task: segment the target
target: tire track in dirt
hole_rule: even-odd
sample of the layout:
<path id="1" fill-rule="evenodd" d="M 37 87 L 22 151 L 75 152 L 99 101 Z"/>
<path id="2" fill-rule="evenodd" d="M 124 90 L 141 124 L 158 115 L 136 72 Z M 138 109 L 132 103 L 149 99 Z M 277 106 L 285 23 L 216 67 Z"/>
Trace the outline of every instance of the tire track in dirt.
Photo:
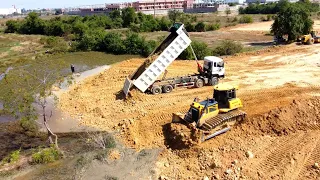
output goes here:
<path id="1" fill-rule="evenodd" d="M 300 158 L 303 160 L 301 160 L 302 162 L 296 166 L 297 167 L 292 170 L 292 173 L 285 173 L 289 176 L 286 176 L 288 180 L 289 179 L 295 179 L 299 180 L 300 179 L 304 179 L 308 177 L 305 177 L 308 172 L 313 164 L 320 161 L 320 137 L 318 136 L 319 132 L 320 131 L 315 131 L 311 133 L 313 133 L 313 138 L 316 139 L 310 142 L 311 145 L 310 146 L 306 146 L 305 145 L 303 153 L 304 151 L 306 154 L 304 158 Z M 296 160 L 299 161 L 299 159 Z"/>
<path id="2" fill-rule="evenodd" d="M 290 136 L 283 137 L 283 140 L 273 143 L 271 145 L 268 149 L 268 153 L 264 152 L 264 154 L 257 155 L 259 158 L 259 160 L 256 160 L 255 165 L 254 164 L 250 164 L 250 169 L 255 169 L 255 172 L 257 172 L 259 177 L 261 178 L 268 179 L 273 179 L 277 178 L 282 179 L 280 178 L 284 176 L 284 171 L 283 171 L 290 162 L 290 157 L 292 153 L 298 152 L 302 149 L 301 148 L 305 146 L 307 141 L 308 140 L 312 139 L 308 133 L 299 134 Z"/>

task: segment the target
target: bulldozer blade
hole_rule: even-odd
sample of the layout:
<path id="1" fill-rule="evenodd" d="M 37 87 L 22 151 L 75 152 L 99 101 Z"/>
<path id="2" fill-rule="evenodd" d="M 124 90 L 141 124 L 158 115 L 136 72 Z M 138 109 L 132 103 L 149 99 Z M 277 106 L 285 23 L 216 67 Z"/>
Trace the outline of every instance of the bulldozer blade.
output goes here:
<path id="1" fill-rule="evenodd" d="M 178 123 L 183 121 L 184 119 L 185 114 L 179 113 L 173 113 L 172 116 L 172 122 L 174 123 Z"/>
<path id="2" fill-rule="evenodd" d="M 212 134 L 205 137 L 203 136 L 205 135 L 202 136 L 201 141 L 202 142 L 206 141 L 217 136 L 222 134 L 230 130 L 232 128 L 229 127 L 227 127 L 225 128 L 215 132 Z"/>

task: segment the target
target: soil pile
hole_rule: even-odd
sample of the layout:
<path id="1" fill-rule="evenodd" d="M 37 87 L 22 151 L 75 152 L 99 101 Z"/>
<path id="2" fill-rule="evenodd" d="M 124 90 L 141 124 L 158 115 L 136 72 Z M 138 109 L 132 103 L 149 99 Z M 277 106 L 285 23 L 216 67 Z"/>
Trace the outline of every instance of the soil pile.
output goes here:
<path id="1" fill-rule="evenodd" d="M 320 130 L 320 98 L 313 98 L 306 100 L 301 100 L 299 101 L 295 100 L 288 106 L 274 109 L 269 112 L 259 116 L 253 117 L 244 122 L 244 129 L 250 133 L 251 133 L 257 130 L 264 134 L 268 134 L 285 135 L 296 132 L 299 130 Z"/>

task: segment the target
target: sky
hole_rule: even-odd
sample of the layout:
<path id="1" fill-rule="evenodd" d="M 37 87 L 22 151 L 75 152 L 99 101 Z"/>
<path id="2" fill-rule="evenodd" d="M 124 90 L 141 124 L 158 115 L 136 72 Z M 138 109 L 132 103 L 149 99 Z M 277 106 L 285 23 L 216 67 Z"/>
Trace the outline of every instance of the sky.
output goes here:
<path id="1" fill-rule="evenodd" d="M 34 9 L 41 8 L 59 8 L 70 7 L 74 7 L 82 5 L 86 5 L 101 4 L 114 2 L 126 2 L 126 0 L 6 0 L 0 0 L 0 8 L 11 8 L 13 4 L 14 5 L 18 8 Z M 127 0 L 128 1 L 130 2 L 132 0 Z"/>

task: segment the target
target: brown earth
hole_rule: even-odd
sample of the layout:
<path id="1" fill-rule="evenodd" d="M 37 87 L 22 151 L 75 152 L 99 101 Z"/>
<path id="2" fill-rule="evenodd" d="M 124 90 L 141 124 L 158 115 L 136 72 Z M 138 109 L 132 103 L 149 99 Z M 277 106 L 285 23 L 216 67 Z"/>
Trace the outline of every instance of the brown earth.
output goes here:
<path id="1" fill-rule="evenodd" d="M 156 164 L 159 172 L 170 179 L 179 179 L 198 178 L 218 176 L 227 179 L 315 179 L 320 177 L 320 172 L 311 166 L 316 162 L 320 162 L 319 110 L 320 100 L 314 96 L 320 96 L 320 58 L 318 50 L 320 45 L 306 46 L 293 45 L 274 47 L 259 51 L 241 54 L 225 58 L 226 66 L 226 77 L 222 83 L 229 83 L 239 85 L 238 97 L 242 99 L 244 106 L 243 110 L 248 114 L 247 120 L 235 127 L 229 132 L 192 148 L 178 148 L 169 143 L 170 135 L 166 130 L 173 112 L 185 112 L 190 104 L 196 96 L 202 99 L 212 96 L 212 87 L 208 87 L 176 90 L 168 94 L 154 95 L 141 93 L 137 91 L 133 91 L 133 98 L 123 101 L 120 92 L 123 86 L 124 78 L 135 70 L 144 59 L 133 59 L 116 64 L 106 71 L 79 84 L 74 86 L 72 90 L 61 96 L 60 103 L 61 109 L 82 120 L 83 124 L 105 130 L 119 131 L 119 138 L 128 146 L 136 149 L 153 148 L 164 148 Z M 175 61 L 168 69 L 167 77 L 195 73 L 197 67 L 194 61 Z M 254 154 L 254 158 L 248 159 L 245 154 L 249 150 Z"/>

